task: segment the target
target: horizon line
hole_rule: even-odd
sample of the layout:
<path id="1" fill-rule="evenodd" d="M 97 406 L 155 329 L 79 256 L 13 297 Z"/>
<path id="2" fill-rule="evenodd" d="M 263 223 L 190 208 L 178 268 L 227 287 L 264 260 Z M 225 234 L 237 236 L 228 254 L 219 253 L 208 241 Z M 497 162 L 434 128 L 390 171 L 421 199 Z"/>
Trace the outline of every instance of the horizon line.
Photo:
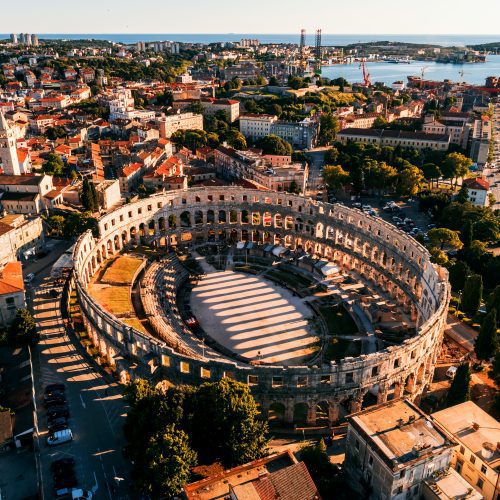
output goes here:
<path id="1" fill-rule="evenodd" d="M 260 33 L 248 31 L 249 32 L 166 32 L 162 33 L 158 32 L 97 32 L 90 33 L 82 32 L 69 32 L 63 33 L 49 32 L 43 33 L 38 30 L 38 33 L 49 35 L 78 35 L 82 34 L 89 35 L 153 35 L 158 34 L 181 35 L 243 35 L 247 34 L 264 35 L 293 35 L 300 34 L 300 31 L 294 32 L 278 32 Z M 324 32 L 323 35 L 333 35 L 344 36 L 349 35 L 376 36 L 380 35 L 389 36 L 436 36 L 500 36 L 500 33 L 490 33 L 486 34 L 480 33 L 330 33 Z M 314 31 L 310 31 L 311 35 L 315 32 Z M 1 34 L 10 34 L 6 32 Z M 15 33 L 11 31 L 10 33 Z"/>

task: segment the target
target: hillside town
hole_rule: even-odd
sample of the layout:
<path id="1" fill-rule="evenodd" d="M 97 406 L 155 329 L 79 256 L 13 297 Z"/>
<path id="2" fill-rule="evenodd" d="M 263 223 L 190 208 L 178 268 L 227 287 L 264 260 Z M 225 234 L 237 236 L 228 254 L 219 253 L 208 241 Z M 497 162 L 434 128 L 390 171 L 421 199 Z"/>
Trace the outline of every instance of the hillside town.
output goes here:
<path id="1" fill-rule="evenodd" d="M 331 498 L 497 500 L 500 492 L 500 341 L 500 75 L 490 75 L 482 85 L 427 79 L 424 72 L 390 85 L 371 80 L 369 66 L 377 61 L 434 60 L 481 62 L 487 50 L 422 47 L 384 42 L 342 47 L 323 47 L 319 29 L 310 47 L 302 30 L 295 44 L 267 44 L 253 38 L 206 44 L 162 40 L 129 44 L 94 40 L 56 40 L 22 32 L 0 42 L 0 498 L 140 498 L 325 500 Z M 359 82 L 322 77 L 322 66 L 347 61 L 359 65 Z"/>

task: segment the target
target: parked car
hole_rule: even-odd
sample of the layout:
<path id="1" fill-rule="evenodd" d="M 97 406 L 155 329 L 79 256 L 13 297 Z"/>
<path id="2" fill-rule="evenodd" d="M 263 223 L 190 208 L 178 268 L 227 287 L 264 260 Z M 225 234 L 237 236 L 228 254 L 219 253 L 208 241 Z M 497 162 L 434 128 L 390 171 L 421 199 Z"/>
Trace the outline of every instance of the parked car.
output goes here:
<path id="1" fill-rule="evenodd" d="M 48 418 L 66 417 L 67 419 L 69 416 L 69 409 L 65 406 L 60 405 L 56 406 L 52 406 L 47 410 L 47 414 Z"/>
<path id="2" fill-rule="evenodd" d="M 24 283 L 30 283 L 35 278 L 35 274 L 33 273 L 29 273 L 24 279 Z"/>
<path id="3" fill-rule="evenodd" d="M 65 385 L 61 383 L 53 383 L 55 384 L 50 384 L 46 386 L 44 391 L 46 395 L 47 394 L 56 391 L 64 392 L 65 390 Z"/>
<path id="4" fill-rule="evenodd" d="M 52 407 L 66 404 L 66 399 L 63 393 L 53 393 L 44 397 L 44 405 L 48 407 Z"/>
<path id="5" fill-rule="evenodd" d="M 71 429 L 68 428 L 63 430 L 57 431 L 49 435 L 47 439 L 47 445 L 52 446 L 62 444 L 69 442 L 73 440 L 73 435 Z"/>

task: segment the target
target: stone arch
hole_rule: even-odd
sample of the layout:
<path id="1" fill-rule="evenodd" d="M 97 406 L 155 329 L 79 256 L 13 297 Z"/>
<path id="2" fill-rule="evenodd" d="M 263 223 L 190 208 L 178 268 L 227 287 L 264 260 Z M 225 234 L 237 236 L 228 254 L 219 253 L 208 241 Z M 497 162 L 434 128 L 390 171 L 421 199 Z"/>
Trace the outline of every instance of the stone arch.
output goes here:
<path id="1" fill-rule="evenodd" d="M 158 227 L 160 232 L 165 232 L 166 228 L 166 223 L 165 216 L 164 218 L 163 216 L 158 219 Z"/>
<path id="2" fill-rule="evenodd" d="M 412 394 L 414 390 L 415 386 L 415 377 L 414 373 L 410 373 L 407 377 L 405 381 L 404 388 L 404 392 L 407 393 Z"/>
<path id="3" fill-rule="evenodd" d="M 139 233 L 141 237 L 145 237 L 146 235 L 146 227 L 145 223 L 141 223 L 139 226 Z"/>
<path id="4" fill-rule="evenodd" d="M 268 412 L 268 421 L 271 426 L 276 425 L 282 425 L 285 420 L 285 411 L 286 409 L 284 404 L 279 402 L 274 402 L 270 404 Z"/>
<path id="5" fill-rule="evenodd" d="M 238 222 L 238 214 L 236 210 L 231 210 L 229 213 L 229 222 L 232 224 L 234 224 Z"/>
<path id="6" fill-rule="evenodd" d="M 115 235 L 113 239 L 114 247 L 116 252 L 118 252 L 121 248 L 120 243 L 120 239 L 119 235 Z"/>
<path id="7" fill-rule="evenodd" d="M 202 225 L 204 221 L 203 220 L 203 212 L 200 210 L 196 210 L 194 214 L 194 224 L 197 225 Z"/>
<path id="8" fill-rule="evenodd" d="M 252 225 L 261 225 L 261 214 L 258 212 L 252 212 Z"/>
<path id="9" fill-rule="evenodd" d="M 177 227 L 177 218 L 175 214 L 170 214 L 168 217 L 168 225 L 169 229 L 176 229 Z"/>
<path id="10" fill-rule="evenodd" d="M 272 216 L 270 212 L 265 212 L 263 215 L 263 223 L 264 227 L 270 227 L 272 224 Z"/>
<path id="11" fill-rule="evenodd" d="M 419 367 L 417 373 L 417 384 L 422 384 L 424 383 L 425 369 L 425 364 L 426 363 L 422 362 Z"/>
<path id="12" fill-rule="evenodd" d="M 309 405 L 303 401 L 298 403 L 294 404 L 293 413 L 293 420 L 295 424 L 301 425 L 305 425 L 308 419 Z"/>
<path id="13" fill-rule="evenodd" d="M 121 235 L 121 240 L 122 246 L 125 246 L 128 242 L 128 232 L 125 230 L 124 230 Z"/>
<path id="14" fill-rule="evenodd" d="M 148 222 L 148 236 L 154 235 L 155 233 L 155 222 L 153 219 Z"/>
<path id="15" fill-rule="evenodd" d="M 227 215 L 225 210 L 219 210 L 218 215 L 218 222 L 219 224 L 226 223 L 227 221 Z"/>
<path id="16" fill-rule="evenodd" d="M 288 215 L 288 216 L 285 217 L 285 229 L 290 230 L 292 230 L 294 226 L 294 221 L 293 217 Z"/>
<path id="17" fill-rule="evenodd" d="M 207 224 L 214 224 L 215 222 L 215 215 L 214 210 L 210 209 L 207 212 Z"/>
<path id="18" fill-rule="evenodd" d="M 319 401 L 316 406 L 316 425 L 328 425 L 329 423 L 329 403 L 326 401 Z"/>
<path id="19" fill-rule="evenodd" d="M 249 214 L 248 210 L 242 210 L 241 215 L 241 223 L 244 224 L 249 224 Z"/>
<path id="20" fill-rule="evenodd" d="M 276 213 L 274 217 L 274 227 L 277 228 L 282 228 L 283 226 L 283 219 L 281 214 L 280 213 Z"/>
<path id="21" fill-rule="evenodd" d="M 183 211 L 180 215 L 180 227 L 183 228 L 187 228 L 191 227 L 191 213 L 188 211 Z"/>

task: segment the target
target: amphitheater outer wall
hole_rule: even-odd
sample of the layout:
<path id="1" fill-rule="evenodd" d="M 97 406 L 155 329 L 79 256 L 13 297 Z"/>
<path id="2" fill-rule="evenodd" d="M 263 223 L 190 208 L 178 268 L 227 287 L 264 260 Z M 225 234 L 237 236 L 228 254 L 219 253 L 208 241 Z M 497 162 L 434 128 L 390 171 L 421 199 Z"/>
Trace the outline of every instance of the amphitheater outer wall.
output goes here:
<path id="1" fill-rule="evenodd" d="M 431 381 L 445 326 L 450 293 L 446 270 L 431 263 L 426 249 L 413 239 L 386 222 L 341 205 L 325 204 L 288 194 L 226 187 L 168 192 L 122 206 L 98 220 L 98 239 L 89 230 L 78 239 L 73 255 L 75 268 L 71 285 L 76 289 L 85 322 L 94 343 L 117 369 L 123 382 L 145 373 L 157 380 L 164 377 L 179 383 L 196 384 L 229 376 L 250 385 L 264 415 L 279 412 L 284 422 L 294 422 L 297 407 L 301 405 L 308 424 L 317 423 L 318 411 L 326 414 L 329 425 L 338 420 L 339 412 L 359 411 L 368 392 L 375 392 L 378 403 L 402 396 L 417 400 Z M 292 248 L 301 246 L 326 259 L 332 259 L 374 281 L 409 311 L 417 326 L 417 334 L 403 343 L 371 354 L 316 366 L 274 366 L 245 364 L 228 358 L 209 359 L 184 356 L 160 340 L 129 327 L 98 305 L 87 291 L 87 285 L 104 261 L 121 250 L 133 239 L 139 242 L 141 237 L 160 246 L 205 239 L 210 235 L 240 238 L 245 236 L 259 242 L 280 243 Z"/>

